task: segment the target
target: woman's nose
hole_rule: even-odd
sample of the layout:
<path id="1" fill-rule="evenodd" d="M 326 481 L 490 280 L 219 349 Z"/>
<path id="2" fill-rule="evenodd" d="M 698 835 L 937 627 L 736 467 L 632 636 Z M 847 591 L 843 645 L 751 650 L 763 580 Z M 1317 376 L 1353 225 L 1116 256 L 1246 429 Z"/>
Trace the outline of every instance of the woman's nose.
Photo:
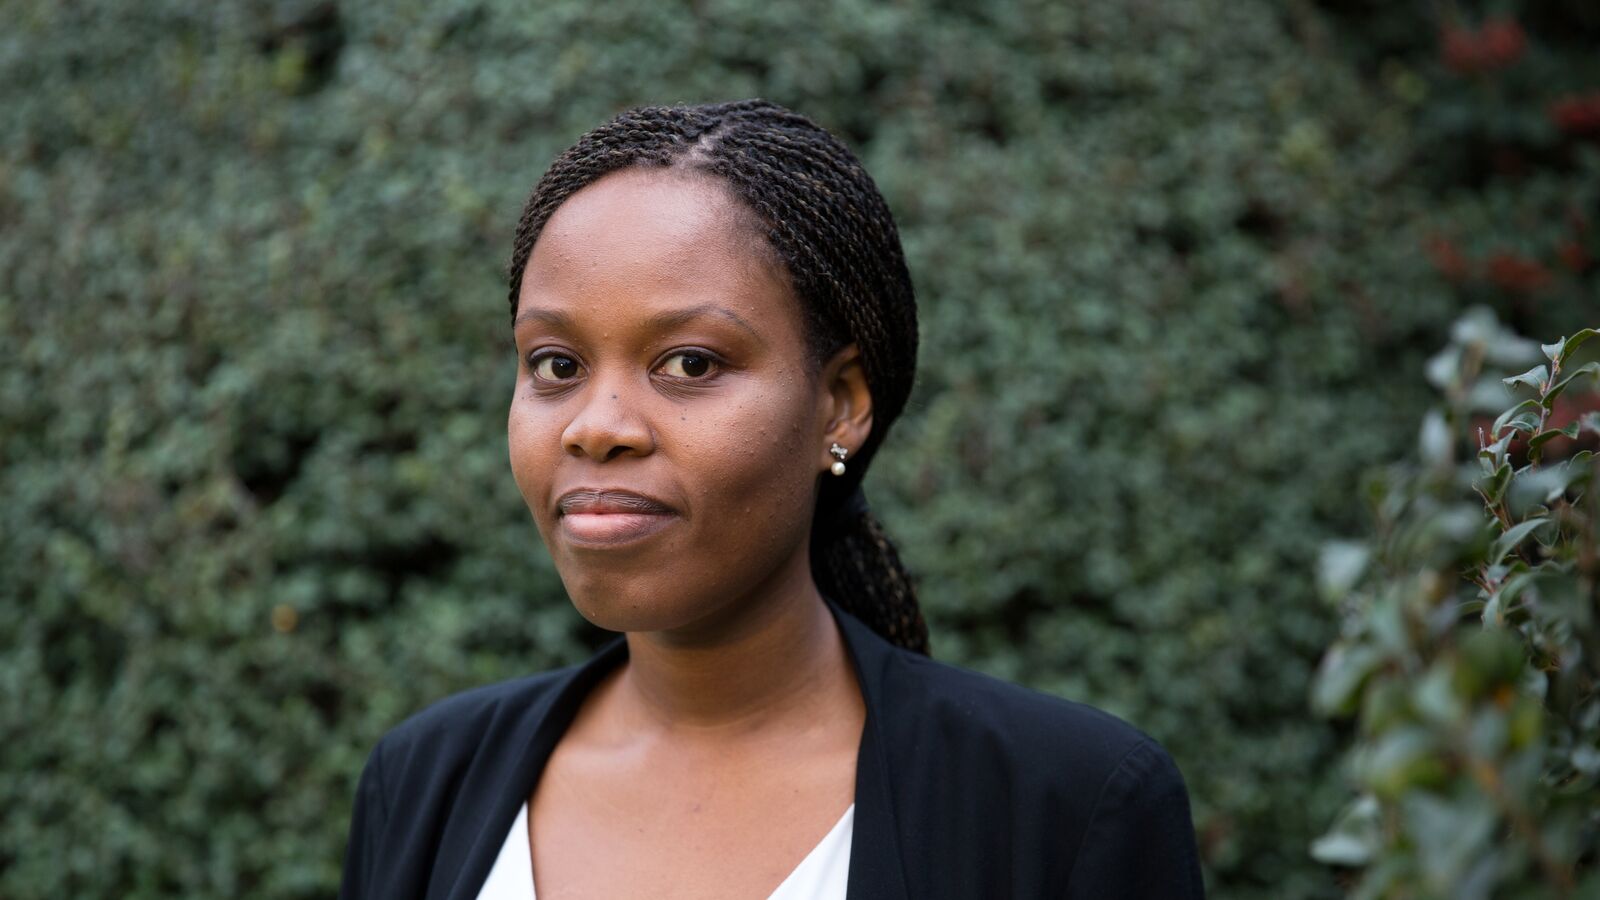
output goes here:
<path id="1" fill-rule="evenodd" d="M 625 454 L 645 455 L 653 450 L 652 431 L 624 386 L 605 383 L 595 379 L 583 392 L 579 407 L 562 434 L 563 447 L 573 455 L 586 456 L 598 462 L 603 462 Z"/>

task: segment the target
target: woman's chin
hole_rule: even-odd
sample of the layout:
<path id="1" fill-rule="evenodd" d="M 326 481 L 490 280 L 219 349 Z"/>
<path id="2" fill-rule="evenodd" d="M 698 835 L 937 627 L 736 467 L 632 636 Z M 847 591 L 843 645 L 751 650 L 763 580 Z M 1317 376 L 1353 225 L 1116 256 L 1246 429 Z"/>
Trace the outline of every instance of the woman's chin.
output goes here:
<path id="1" fill-rule="evenodd" d="M 686 599 L 664 599 L 661 594 L 638 594 L 587 588 L 573 589 L 569 587 L 569 594 L 576 609 L 587 621 L 599 628 L 615 632 L 643 632 L 666 631 L 681 627 L 696 618 L 692 601 Z"/>

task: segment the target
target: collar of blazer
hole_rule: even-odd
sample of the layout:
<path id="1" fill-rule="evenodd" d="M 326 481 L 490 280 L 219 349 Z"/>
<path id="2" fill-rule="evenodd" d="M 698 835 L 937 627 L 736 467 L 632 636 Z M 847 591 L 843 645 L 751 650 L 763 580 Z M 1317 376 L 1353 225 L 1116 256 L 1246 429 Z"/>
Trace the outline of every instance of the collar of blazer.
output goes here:
<path id="1" fill-rule="evenodd" d="M 501 785 L 501 790 L 468 792 L 484 806 L 457 820 L 480 823 L 477 829 L 446 829 L 444 843 L 460 842 L 464 862 L 448 896 L 454 900 L 475 899 L 524 800 L 530 795 L 548 759 L 585 697 L 602 676 L 627 658 L 626 641 L 619 635 L 583 664 L 551 673 L 556 679 L 528 709 L 499 711 L 495 714 L 514 718 L 502 750 L 487 748 L 466 778 Z M 824 595 L 841 631 L 862 690 L 866 713 L 857 762 L 854 818 L 847 890 L 848 896 L 902 900 L 908 896 L 893 800 L 883 720 L 886 670 L 899 650 Z"/>

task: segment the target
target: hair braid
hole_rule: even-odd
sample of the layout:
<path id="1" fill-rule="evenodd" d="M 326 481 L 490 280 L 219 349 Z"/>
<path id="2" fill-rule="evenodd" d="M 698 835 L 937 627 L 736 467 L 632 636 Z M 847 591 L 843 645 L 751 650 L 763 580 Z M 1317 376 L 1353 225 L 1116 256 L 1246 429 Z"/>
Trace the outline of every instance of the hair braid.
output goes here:
<path id="1" fill-rule="evenodd" d="M 518 221 L 508 273 L 510 309 L 514 318 L 524 270 L 540 233 L 554 211 L 574 193 L 608 173 L 630 167 L 670 167 L 706 173 L 724 181 L 764 230 L 767 247 L 782 265 L 803 307 L 808 353 L 816 366 L 852 340 L 858 345 L 873 401 L 873 427 L 862 447 L 853 449 L 845 477 L 823 477 L 811 535 L 811 569 L 821 591 L 894 644 L 928 654 L 928 632 L 910 575 L 860 492 L 861 478 L 893 421 L 902 412 L 913 385 L 918 339 L 915 297 L 896 226 L 884 199 L 859 161 L 838 139 L 802 115 L 759 98 L 716 104 L 638 107 L 584 134 L 554 161 L 535 186 Z"/>

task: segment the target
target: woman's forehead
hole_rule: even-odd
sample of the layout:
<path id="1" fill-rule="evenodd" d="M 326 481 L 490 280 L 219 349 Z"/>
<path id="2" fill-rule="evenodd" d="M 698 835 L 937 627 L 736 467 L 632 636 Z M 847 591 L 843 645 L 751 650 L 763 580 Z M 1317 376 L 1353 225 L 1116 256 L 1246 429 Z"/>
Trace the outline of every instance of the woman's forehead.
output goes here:
<path id="1" fill-rule="evenodd" d="M 693 177 L 670 170 L 650 170 L 631 168 L 608 174 L 575 192 L 556 209 L 545 225 L 534 248 L 535 257 L 545 250 L 546 257 L 591 261 L 606 254 L 649 254 L 651 258 L 667 260 L 709 250 L 720 250 L 734 221 L 736 209 L 726 189 L 705 177 Z"/>
<path id="2" fill-rule="evenodd" d="M 552 215 L 537 240 L 523 276 L 519 298 L 519 318 L 531 308 L 560 310 L 569 317 L 631 310 L 641 314 L 660 314 L 664 309 L 708 304 L 727 307 L 745 320 L 798 315 L 786 284 L 777 277 L 745 215 L 726 189 L 707 177 L 688 176 L 669 170 L 629 169 L 609 174 L 573 194 Z"/>

